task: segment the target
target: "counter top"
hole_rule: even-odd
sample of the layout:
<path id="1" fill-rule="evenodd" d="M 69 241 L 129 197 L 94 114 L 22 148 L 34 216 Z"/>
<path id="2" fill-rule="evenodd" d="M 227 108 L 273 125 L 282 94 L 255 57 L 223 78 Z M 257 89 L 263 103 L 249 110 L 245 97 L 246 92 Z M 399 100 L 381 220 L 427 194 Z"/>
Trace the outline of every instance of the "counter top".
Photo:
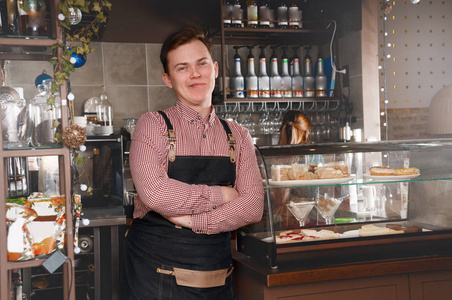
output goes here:
<path id="1" fill-rule="evenodd" d="M 275 269 L 258 264 L 242 253 L 233 249 L 232 254 L 235 268 L 250 275 L 262 284 L 268 287 L 274 287 L 294 284 L 352 278 L 412 272 L 452 269 L 452 256 L 433 256 L 413 257 L 402 259 L 393 259 L 342 264 L 323 266 L 297 266 L 293 265 L 281 266 Z"/>

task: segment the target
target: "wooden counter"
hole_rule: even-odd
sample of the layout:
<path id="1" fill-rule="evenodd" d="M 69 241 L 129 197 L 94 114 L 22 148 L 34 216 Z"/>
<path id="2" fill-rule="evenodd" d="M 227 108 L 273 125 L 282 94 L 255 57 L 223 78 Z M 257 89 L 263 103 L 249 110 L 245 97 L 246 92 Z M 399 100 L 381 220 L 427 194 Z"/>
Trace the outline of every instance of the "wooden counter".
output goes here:
<path id="1" fill-rule="evenodd" d="M 325 266 L 306 267 L 290 265 L 284 266 L 274 269 L 257 264 L 241 253 L 234 250 L 233 255 L 237 286 L 238 300 L 261 299 L 307 299 L 311 300 L 324 299 L 344 300 L 363 299 L 383 299 L 387 300 L 422 299 L 427 300 L 452 299 L 452 256 L 428 256 L 414 258 L 371 261 L 357 263 L 341 264 Z"/>

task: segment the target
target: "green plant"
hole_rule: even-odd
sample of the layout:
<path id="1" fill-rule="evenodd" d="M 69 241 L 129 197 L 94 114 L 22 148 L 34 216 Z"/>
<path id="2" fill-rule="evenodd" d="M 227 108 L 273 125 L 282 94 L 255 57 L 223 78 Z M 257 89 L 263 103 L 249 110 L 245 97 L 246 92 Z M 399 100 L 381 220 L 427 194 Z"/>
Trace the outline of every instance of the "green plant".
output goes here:
<path id="1" fill-rule="evenodd" d="M 107 18 L 104 14 L 111 10 L 111 3 L 106 0 L 63 0 L 57 5 L 61 12 L 59 19 L 60 25 L 66 30 L 63 41 L 55 43 L 52 48 L 56 54 L 59 47 L 62 49 L 61 59 L 55 54 L 49 62 L 55 67 L 54 80 L 51 90 L 51 95 L 47 100 L 48 105 L 53 106 L 55 102 L 55 93 L 59 90 L 59 86 L 63 84 L 65 80 L 69 79 L 69 75 L 76 70 L 74 65 L 71 61 L 72 53 L 76 53 L 77 55 L 81 55 L 86 59 L 87 55 L 94 51 L 90 45 L 93 38 L 97 36 L 101 25 L 107 22 Z M 70 10 L 72 7 L 75 11 L 79 10 L 83 13 L 88 13 L 94 15 L 94 20 L 83 27 L 71 30 L 71 19 Z"/>

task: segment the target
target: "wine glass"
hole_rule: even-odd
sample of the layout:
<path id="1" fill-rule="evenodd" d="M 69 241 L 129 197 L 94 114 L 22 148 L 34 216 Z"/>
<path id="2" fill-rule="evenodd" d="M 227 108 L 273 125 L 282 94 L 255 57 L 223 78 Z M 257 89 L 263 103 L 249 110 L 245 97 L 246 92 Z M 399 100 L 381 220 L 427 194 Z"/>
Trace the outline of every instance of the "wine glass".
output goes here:
<path id="1" fill-rule="evenodd" d="M 249 112 L 245 114 L 245 119 L 243 120 L 241 125 L 249 130 L 250 135 L 253 136 L 256 134 L 256 129 L 257 125 L 252 116 L 252 114 L 253 113 Z"/>

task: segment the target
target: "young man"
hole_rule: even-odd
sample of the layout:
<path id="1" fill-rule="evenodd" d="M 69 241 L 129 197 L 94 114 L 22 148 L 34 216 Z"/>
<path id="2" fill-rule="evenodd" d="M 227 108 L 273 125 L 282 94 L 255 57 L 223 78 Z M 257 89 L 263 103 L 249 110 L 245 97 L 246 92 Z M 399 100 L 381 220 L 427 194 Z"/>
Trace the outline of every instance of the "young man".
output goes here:
<path id="1" fill-rule="evenodd" d="M 235 123 L 221 120 L 216 116 L 212 101 L 212 94 L 218 72 L 218 64 L 213 61 L 210 44 L 201 31 L 190 27 L 168 37 L 163 45 L 160 57 L 164 68 L 163 81 L 170 88 L 174 89 L 178 101 L 176 105 L 161 112 L 148 112 L 141 116 L 135 129 L 130 151 L 130 166 L 138 197 L 135 203 L 134 219 L 125 240 L 124 253 L 124 264 L 121 283 L 121 299 L 235 299 L 235 287 L 230 249 L 230 231 L 260 220 L 263 212 L 263 187 L 251 137 L 246 129 Z"/>

